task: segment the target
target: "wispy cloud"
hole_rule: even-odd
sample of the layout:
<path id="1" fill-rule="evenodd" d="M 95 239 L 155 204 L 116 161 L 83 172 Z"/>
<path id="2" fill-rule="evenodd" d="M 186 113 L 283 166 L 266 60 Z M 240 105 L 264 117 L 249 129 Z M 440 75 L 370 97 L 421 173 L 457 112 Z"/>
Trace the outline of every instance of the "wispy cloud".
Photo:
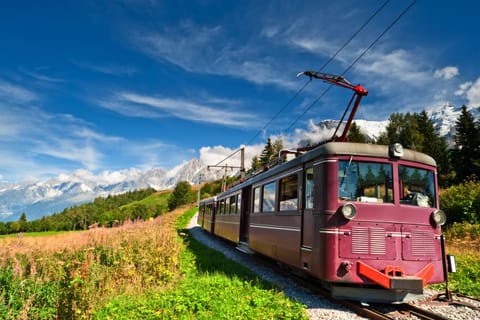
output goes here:
<path id="1" fill-rule="evenodd" d="M 459 71 L 457 67 L 449 66 L 445 67 L 444 68 L 435 70 L 434 75 L 435 78 L 443 78 L 444 80 L 448 80 L 453 78 L 459 75 Z"/>
<path id="2" fill-rule="evenodd" d="M 164 141 L 149 139 L 139 142 L 131 141 L 125 149 L 125 152 L 134 156 L 135 154 L 137 166 L 141 169 L 147 170 L 155 167 L 170 168 L 181 163 L 189 160 L 195 156 L 195 151 L 186 149 L 180 146 L 163 142 Z M 164 156 L 168 154 L 168 157 Z"/>
<path id="3" fill-rule="evenodd" d="M 119 92 L 109 98 L 97 101 L 98 104 L 103 107 L 129 117 L 157 118 L 166 117 L 173 117 L 190 121 L 215 124 L 224 126 L 247 127 L 255 127 L 255 115 L 243 111 L 239 112 L 230 107 L 226 99 L 218 98 L 210 98 L 210 105 L 183 98 L 164 98 L 151 96 L 130 92 Z"/>
<path id="4" fill-rule="evenodd" d="M 61 83 L 65 81 L 65 80 L 60 78 L 54 77 L 37 72 L 27 70 L 22 68 L 22 72 L 34 79 L 42 82 L 59 83 Z"/>
<path id="5" fill-rule="evenodd" d="M 222 33 L 222 28 L 218 26 L 214 27 L 197 26 L 190 22 L 183 22 L 181 26 L 168 28 L 161 32 L 144 32 L 133 34 L 133 40 L 139 50 L 146 53 L 154 58 L 167 61 L 191 72 L 214 73 L 214 66 L 210 63 L 215 60 L 224 49 L 225 43 L 225 39 Z"/>
<path id="6" fill-rule="evenodd" d="M 274 85 L 289 89 L 297 88 L 293 73 L 291 75 L 285 74 L 285 65 L 273 57 L 275 52 L 268 48 L 269 43 L 263 43 L 266 39 L 230 39 L 221 26 L 208 27 L 195 25 L 191 22 L 184 22 L 181 26 L 161 31 L 153 31 L 134 33 L 132 37 L 134 46 L 140 51 L 160 61 L 165 61 L 180 67 L 185 70 L 191 72 L 218 75 L 244 79 L 250 82 L 261 85 Z M 255 43 L 249 41 L 260 41 Z"/>
<path id="7" fill-rule="evenodd" d="M 3 101 L 7 101 L 11 103 L 23 103 L 30 102 L 37 99 L 37 95 L 33 92 L 19 85 L 0 79 L 0 99 Z"/>
<path id="8" fill-rule="evenodd" d="M 91 170 L 99 169 L 104 165 L 103 161 L 105 157 L 103 150 L 110 148 L 114 144 L 124 140 L 119 137 L 105 135 L 95 131 L 91 124 L 67 114 L 53 114 L 27 104 L 20 106 L 0 103 L 0 110 L 2 114 L 0 137 L 0 147 L 8 151 L 8 156 L 0 156 L 0 164 L 3 176 L 29 176 L 34 172 L 41 175 L 56 173 L 63 167 L 82 167 Z"/>
<path id="9" fill-rule="evenodd" d="M 480 107 L 480 78 L 478 78 L 470 87 L 466 93 L 466 96 L 468 100 L 468 103 L 469 107 Z"/>
<path id="10" fill-rule="evenodd" d="M 469 81 L 466 82 L 459 85 L 459 89 L 453 93 L 456 94 L 454 95 L 460 96 L 464 95 L 471 86 L 472 86 L 473 82 Z"/>
<path id="11" fill-rule="evenodd" d="M 116 76 L 120 76 L 125 75 L 130 76 L 138 73 L 139 71 L 138 69 L 130 65 L 126 65 L 104 64 L 96 64 L 92 63 L 73 60 L 73 64 L 81 68 L 100 73 L 110 75 Z"/>

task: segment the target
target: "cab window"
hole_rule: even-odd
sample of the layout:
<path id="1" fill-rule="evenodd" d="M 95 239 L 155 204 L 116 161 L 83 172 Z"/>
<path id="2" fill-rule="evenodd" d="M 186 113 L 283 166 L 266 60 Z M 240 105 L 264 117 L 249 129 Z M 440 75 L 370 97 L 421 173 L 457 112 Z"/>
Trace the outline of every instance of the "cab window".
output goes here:
<path id="1" fill-rule="evenodd" d="M 434 172 L 428 170 L 400 165 L 399 168 L 400 198 L 400 203 L 410 205 L 425 207 L 435 207 L 436 204 Z"/>
<path id="2" fill-rule="evenodd" d="M 379 203 L 393 203 L 392 168 L 390 164 L 383 163 L 354 161 L 350 160 L 338 161 L 338 194 L 339 200 Z"/>

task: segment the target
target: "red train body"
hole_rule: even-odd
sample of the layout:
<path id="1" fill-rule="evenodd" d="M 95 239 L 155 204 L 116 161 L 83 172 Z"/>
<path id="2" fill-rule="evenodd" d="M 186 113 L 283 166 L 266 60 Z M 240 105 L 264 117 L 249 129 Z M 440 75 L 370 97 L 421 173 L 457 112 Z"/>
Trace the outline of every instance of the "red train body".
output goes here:
<path id="1" fill-rule="evenodd" d="M 218 195 L 200 202 L 198 223 L 207 231 L 302 271 L 317 279 L 331 290 L 333 296 L 367 301 L 393 302 L 409 300 L 421 294 L 426 284 L 443 282 L 446 274 L 442 249 L 441 225 L 445 222 L 445 215 L 439 208 L 436 167 L 435 161 L 427 155 L 409 150 L 401 150 L 386 146 L 341 142 L 328 142 L 247 180 Z"/>

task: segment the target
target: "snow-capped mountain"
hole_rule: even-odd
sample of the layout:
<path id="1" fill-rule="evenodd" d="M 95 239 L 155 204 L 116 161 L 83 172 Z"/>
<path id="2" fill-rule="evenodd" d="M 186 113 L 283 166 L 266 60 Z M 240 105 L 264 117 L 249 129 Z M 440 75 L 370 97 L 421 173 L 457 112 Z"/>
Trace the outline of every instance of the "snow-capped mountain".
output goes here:
<path id="1" fill-rule="evenodd" d="M 116 171 L 106 171 L 96 175 L 86 170 L 78 170 L 70 174 L 62 174 L 50 180 L 0 185 L 0 221 L 17 221 L 22 213 L 26 213 L 27 219 L 32 220 L 61 211 L 67 207 L 91 201 L 97 197 L 102 197 L 111 194 L 118 194 L 138 189 L 153 188 L 157 190 L 172 189 L 179 181 L 188 181 L 193 184 L 202 181 L 218 179 L 220 176 L 218 172 L 207 170 L 207 166 L 197 159 L 191 160 L 168 171 L 156 168 L 143 172 L 137 169 L 132 169 Z"/>
<path id="2" fill-rule="evenodd" d="M 34 220 L 43 216 L 53 214 L 73 205 L 91 201 L 95 198 L 114 194 L 118 194 L 138 189 L 153 188 L 157 190 L 172 189 L 179 181 L 187 181 L 193 184 L 218 179 L 223 175 L 221 171 L 207 170 L 207 164 L 195 158 L 168 171 L 156 167 L 146 171 L 135 169 L 130 169 L 115 171 L 106 171 L 96 175 L 86 170 L 78 170 L 70 174 L 61 174 L 55 178 L 43 181 L 33 181 L 18 183 L 8 183 L 0 184 L 0 221 L 16 221 L 24 211 L 28 220 Z M 439 134 L 446 137 L 452 144 L 456 121 L 461 112 L 461 108 L 446 104 L 445 106 L 427 111 L 434 123 Z M 297 140 L 298 146 L 304 146 L 331 138 L 339 121 L 327 120 L 311 126 L 308 131 L 302 132 L 301 138 Z M 389 120 L 381 121 L 354 120 L 368 141 L 376 140 L 385 129 L 388 124 Z M 470 110 L 477 120 L 480 115 L 480 108 Z M 344 129 L 341 127 L 338 134 Z"/>

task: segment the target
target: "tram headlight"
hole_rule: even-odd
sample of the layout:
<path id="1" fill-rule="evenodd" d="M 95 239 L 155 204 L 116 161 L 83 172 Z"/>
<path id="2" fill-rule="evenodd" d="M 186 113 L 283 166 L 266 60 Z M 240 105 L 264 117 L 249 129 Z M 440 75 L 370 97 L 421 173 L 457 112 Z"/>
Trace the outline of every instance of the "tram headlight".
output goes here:
<path id="1" fill-rule="evenodd" d="M 403 146 L 399 143 L 395 143 L 389 146 L 389 151 L 390 157 L 394 157 L 397 158 L 403 157 Z"/>
<path id="2" fill-rule="evenodd" d="M 441 226 L 445 224 L 446 222 L 446 215 L 444 211 L 442 210 L 434 210 L 436 211 L 432 212 L 432 219 L 436 224 Z"/>
<path id="3" fill-rule="evenodd" d="M 353 204 L 349 203 L 347 203 L 343 205 L 342 206 L 340 209 L 341 212 L 346 219 L 350 220 L 354 219 L 357 213 L 357 209 L 356 208 Z"/>

